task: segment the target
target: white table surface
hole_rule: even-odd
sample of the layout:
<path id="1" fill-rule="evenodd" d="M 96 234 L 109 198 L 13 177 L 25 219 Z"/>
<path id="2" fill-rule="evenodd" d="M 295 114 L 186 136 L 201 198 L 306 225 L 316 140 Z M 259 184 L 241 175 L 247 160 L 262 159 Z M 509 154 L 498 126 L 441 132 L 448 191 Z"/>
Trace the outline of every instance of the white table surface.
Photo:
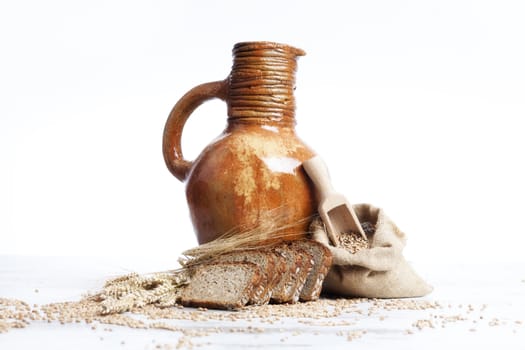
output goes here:
<path id="1" fill-rule="evenodd" d="M 292 349 L 312 348 L 347 349 L 465 349 L 525 349 L 525 264 L 472 264 L 436 265 L 416 265 L 416 270 L 436 288 L 432 294 L 417 300 L 438 301 L 444 308 L 431 310 L 401 310 L 376 312 L 372 314 L 351 312 L 345 313 L 334 319 L 318 319 L 305 323 L 300 320 L 283 318 L 273 324 L 257 321 L 192 321 L 170 320 L 165 321 L 189 330 L 219 328 L 218 332 L 211 335 L 188 337 L 179 332 L 154 329 L 132 329 L 127 327 L 100 325 L 95 330 L 85 323 L 64 324 L 35 321 L 24 329 L 14 329 L 0 335 L 0 349 L 173 349 L 180 348 L 217 349 L 267 348 Z M 0 256 L 0 297 L 21 299 L 32 305 L 77 300 L 86 292 L 99 290 L 106 279 L 132 271 L 143 272 L 165 270 L 175 267 L 162 259 L 126 258 L 103 259 L 97 258 Z M 433 319 L 435 327 L 419 329 L 413 325 L 416 320 Z M 249 326 L 262 328 L 262 332 L 230 332 L 230 330 Z M 366 331 L 360 338 L 348 341 L 347 334 Z M 443 322 L 448 317 L 453 318 L 458 315 L 465 317 L 461 322 Z M 363 310 L 367 310 L 369 303 L 363 303 Z M 473 310 L 468 312 L 469 304 Z"/>

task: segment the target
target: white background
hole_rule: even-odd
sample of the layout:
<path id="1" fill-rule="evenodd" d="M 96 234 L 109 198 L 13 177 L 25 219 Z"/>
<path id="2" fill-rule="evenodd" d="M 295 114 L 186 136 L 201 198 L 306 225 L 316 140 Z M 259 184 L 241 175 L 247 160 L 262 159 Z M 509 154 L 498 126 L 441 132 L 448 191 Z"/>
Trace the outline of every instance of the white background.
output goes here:
<path id="1" fill-rule="evenodd" d="M 299 61 L 297 88 L 297 133 L 327 161 L 335 187 L 352 202 L 369 202 L 384 208 L 409 237 L 405 256 L 416 262 L 523 261 L 523 200 L 525 193 L 523 164 L 525 99 L 525 4 L 521 1 L 236 1 L 2 1 L 0 12 L 0 254 L 35 255 L 126 255 L 175 260 L 183 249 L 196 245 L 185 201 L 184 188 L 165 168 L 160 147 L 165 120 L 175 101 L 196 84 L 225 78 L 231 68 L 231 47 L 238 41 L 268 40 L 291 44 L 308 51 Z M 226 108 L 222 102 L 214 101 L 203 106 L 189 119 L 183 140 L 185 155 L 191 159 L 226 126 Z"/>

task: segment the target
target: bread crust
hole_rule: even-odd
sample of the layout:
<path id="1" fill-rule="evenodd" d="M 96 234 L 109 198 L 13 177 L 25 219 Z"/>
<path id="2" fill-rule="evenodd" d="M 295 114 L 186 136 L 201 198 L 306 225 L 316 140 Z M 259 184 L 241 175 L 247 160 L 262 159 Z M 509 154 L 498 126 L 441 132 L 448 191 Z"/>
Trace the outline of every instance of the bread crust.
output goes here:
<path id="1" fill-rule="evenodd" d="M 295 277 L 296 283 L 294 290 L 292 302 L 296 302 L 300 300 L 300 296 L 305 284 L 313 269 L 316 264 L 315 257 L 308 249 L 305 249 L 305 241 L 301 240 L 302 241 L 295 241 L 290 244 L 290 248 L 302 257 L 302 263 L 301 268 Z"/>
<path id="2" fill-rule="evenodd" d="M 286 261 L 286 269 L 272 292 L 271 301 L 274 303 L 289 303 L 293 301 L 293 295 L 295 291 L 296 281 L 294 277 L 300 270 L 302 265 L 302 257 L 289 248 L 286 244 L 282 244 L 273 248 L 275 253 Z"/>
<path id="3" fill-rule="evenodd" d="M 313 252 L 315 263 L 305 282 L 300 294 L 300 301 L 310 301 L 317 300 L 321 293 L 323 282 L 332 264 L 332 255 L 329 249 L 321 243 L 311 240 L 305 240 L 307 245 L 304 249 L 316 250 L 320 256 L 320 258 Z"/>

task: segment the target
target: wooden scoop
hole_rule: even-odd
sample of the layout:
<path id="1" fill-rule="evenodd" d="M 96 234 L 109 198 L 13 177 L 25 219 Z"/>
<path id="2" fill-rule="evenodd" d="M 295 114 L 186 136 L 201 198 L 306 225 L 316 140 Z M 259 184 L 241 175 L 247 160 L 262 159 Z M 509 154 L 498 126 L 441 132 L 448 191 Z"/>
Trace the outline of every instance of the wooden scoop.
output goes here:
<path id="1" fill-rule="evenodd" d="M 339 234 L 343 232 L 348 232 L 350 231 L 358 233 L 365 239 L 367 238 L 352 207 L 343 195 L 336 193 L 332 186 L 326 166 L 321 157 L 316 156 L 302 163 L 307 174 L 312 181 L 317 191 L 319 200 L 318 211 L 320 216 L 326 227 L 329 238 L 335 246 L 339 246 Z"/>

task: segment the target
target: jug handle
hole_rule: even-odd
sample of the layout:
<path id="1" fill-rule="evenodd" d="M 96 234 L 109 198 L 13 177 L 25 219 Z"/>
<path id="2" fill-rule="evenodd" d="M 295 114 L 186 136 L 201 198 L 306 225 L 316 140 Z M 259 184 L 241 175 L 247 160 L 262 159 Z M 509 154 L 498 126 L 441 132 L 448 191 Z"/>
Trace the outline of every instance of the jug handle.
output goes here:
<path id="1" fill-rule="evenodd" d="M 163 152 L 165 163 L 172 174 L 181 181 L 185 180 L 192 166 L 192 162 L 184 159 L 181 146 L 181 139 L 184 126 L 187 120 L 194 110 L 203 103 L 213 98 L 218 98 L 225 101 L 228 93 L 228 79 L 225 80 L 212 82 L 199 85 L 190 90 L 177 102 L 171 111 L 166 122 L 163 135 Z"/>

